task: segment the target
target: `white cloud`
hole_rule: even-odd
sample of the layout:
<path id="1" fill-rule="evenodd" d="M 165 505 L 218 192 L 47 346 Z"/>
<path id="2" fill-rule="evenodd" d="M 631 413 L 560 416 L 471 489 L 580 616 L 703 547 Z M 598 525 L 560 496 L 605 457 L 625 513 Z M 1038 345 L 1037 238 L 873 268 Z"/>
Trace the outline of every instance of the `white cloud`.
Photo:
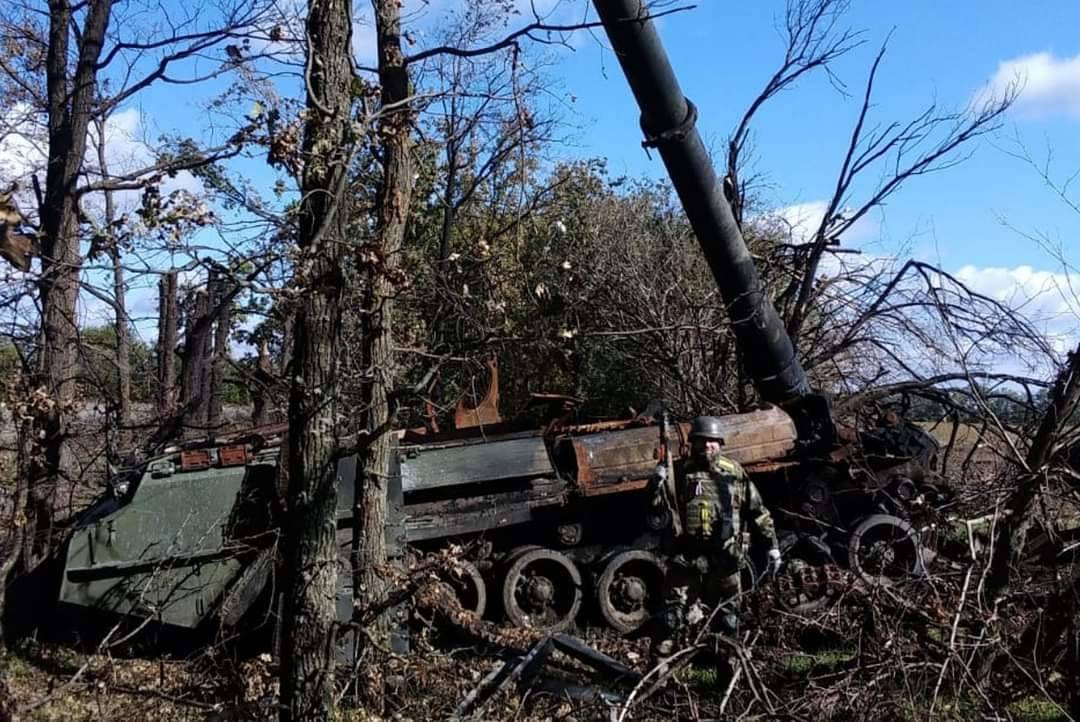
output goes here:
<path id="1" fill-rule="evenodd" d="M 804 243 L 810 241 L 820 226 L 828 207 L 827 201 L 812 201 L 805 203 L 793 205 L 782 208 L 775 213 L 775 217 L 783 223 L 787 228 L 793 243 Z"/>
<path id="2" fill-rule="evenodd" d="M 1013 308 L 1022 309 L 1029 315 L 1043 320 L 1061 322 L 1067 321 L 1076 322 L 1080 317 L 1080 275 L 1035 269 L 1027 264 L 1013 268 L 1001 267 L 980 267 L 969 264 L 960 268 L 955 276 L 972 290 L 997 300 Z"/>
<path id="3" fill-rule="evenodd" d="M 24 193 L 18 200 L 24 212 L 33 207 L 30 177 L 36 172 L 43 178 L 46 159 L 46 140 L 40 118 L 27 105 L 17 105 L 0 115 L 0 187 L 18 181 Z M 106 160 L 110 174 L 120 174 L 135 171 L 154 162 L 154 153 L 146 141 L 148 120 L 143 112 L 136 108 L 127 108 L 111 115 L 106 122 L 104 132 Z M 162 194 L 166 195 L 175 190 L 184 190 L 197 194 L 203 190 L 200 182 L 186 170 L 162 183 Z M 96 127 L 90 126 L 84 168 L 92 178 L 100 177 L 97 155 L 98 135 Z M 120 214 L 129 211 L 139 202 L 139 191 L 123 191 L 116 194 L 115 199 Z M 92 198 L 85 207 L 90 208 L 100 207 L 104 201 Z"/>
<path id="4" fill-rule="evenodd" d="M 790 243 L 799 244 L 809 242 L 817 231 L 828 208 L 828 201 L 816 200 L 784 207 L 764 215 L 750 218 L 749 222 L 753 224 L 762 224 L 767 228 L 771 228 L 787 235 Z M 867 213 L 841 235 L 842 240 L 850 244 L 875 239 L 879 230 L 877 222 Z"/>
<path id="5" fill-rule="evenodd" d="M 17 104 L 0 113 L 0 186 L 7 186 L 17 180 L 24 189 L 30 188 L 29 179 L 33 171 L 43 166 L 44 155 L 42 149 L 46 141 L 45 130 L 30 107 L 25 104 Z"/>
<path id="6" fill-rule="evenodd" d="M 1057 353 L 1062 354 L 1075 348 L 1080 339 L 1080 274 L 1040 270 L 1028 265 L 1013 267 L 981 267 L 969 264 L 960 268 L 954 275 L 971 290 L 989 297 L 1022 314 L 1042 333 Z"/>
<path id="7" fill-rule="evenodd" d="M 1039 52 L 1000 62 L 994 76 L 975 94 L 974 103 L 979 105 L 993 98 L 1000 98 L 1011 88 L 1019 86 L 1020 90 L 1017 106 L 1033 113 L 1042 114 L 1062 113 L 1067 115 L 1080 117 L 1080 54 L 1069 57 L 1059 58 L 1048 52 Z"/>

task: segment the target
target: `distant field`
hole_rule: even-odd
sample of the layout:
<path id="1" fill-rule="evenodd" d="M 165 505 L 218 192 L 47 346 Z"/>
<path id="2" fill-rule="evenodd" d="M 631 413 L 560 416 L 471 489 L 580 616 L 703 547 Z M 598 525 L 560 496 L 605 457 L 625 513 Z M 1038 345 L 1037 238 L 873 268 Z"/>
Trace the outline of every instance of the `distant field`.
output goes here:
<path id="1" fill-rule="evenodd" d="M 988 489 L 987 484 L 991 484 L 1004 478 L 1003 473 L 1007 469 L 1005 460 L 1014 454 L 1008 445 L 997 433 L 989 432 L 980 440 L 980 427 L 963 423 L 959 425 L 951 452 L 945 453 L 953 428 L 953 423 L 946 421 L 940 423 L 928 422 L 917 422 L 941 443 L 943 459 L 939 471 L 943 470 L 950 484 L 956 484 L 956 488 L 981 493 Z M 1019 441 L 1014 435 L 1009 435 L 1013 442 Z M 1022 444 L 1016 444 L 1022 449 Z"/>
<path id="2" fill-rule="evenodd" d="M 927 421 L 915 422 L 931 433 L 943 443 L 947 443 L 953 427 L 952 421 L 933 422 Z M 965 423 L 960 423 L 957 435 L 957 443 L 970 443 L 974 441 L 978 438 L 979 430 L 979 426 Z M 1010 434 L 1010 438 L 1016 438 L 1015 434 Z"/>

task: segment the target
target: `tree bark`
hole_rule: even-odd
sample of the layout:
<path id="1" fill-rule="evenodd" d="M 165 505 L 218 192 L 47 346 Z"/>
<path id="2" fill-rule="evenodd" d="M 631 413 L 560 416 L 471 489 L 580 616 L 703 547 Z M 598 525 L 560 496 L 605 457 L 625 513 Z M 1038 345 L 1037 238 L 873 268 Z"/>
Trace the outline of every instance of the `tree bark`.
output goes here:
<path id="1" fill-rule="evenodd" d="M 0 657 L 5 652 L 6 638 L 9 631 L 3 627 L 6 612 L 7 592 L 12 576 L 19 568 L 21 559 L 26 564 L 25 553 L 28 547 L 26 536 L 34 521 L 34 511 L 30 498 L 30 462 L 32 443 L 32 426 L 27 420 L 20 418 L 16 426 L 17 456 L 15 475 L 15 485 L 11 495 L 11 519 L 5 520 L 7 548 L 3 550 L 3 556 L 0 560 Z"/>
<path id="2" fill-rule="evenodd" d="M 69 34 L 75 18 L 68 0 L 50 0 L 46 80 L 48 130 L 48 159 L 46 183 L 40 210 L 42 232 L 42 272 L 39 284 L 42 309 L 42 349 L 37 363 L 41 383 L 47 388 L 56 403 L 38 422 L 43 451 L 42 466 L 35 475 L 32 492 L 42 512 L 33 535 L 44 545 L 51 544 L 51 526 L 60 498 L 70 498 L 76 462 L 67 442 L 69 431 L 68 413 L 75 400 L 78 374 L 76 306 L 81 265 L 78 210 L 77 181 L 83 164 L 96 84 L 96 69 L 110 15 L 112 0 L 102 0 L 89 4 L 84 25 L 80 28 L 74 76 L 69 77 Z"/>
<path id="3" fill-rule="evenodd" d="M 199 346 L 202 356 L 198 366 L 199 371 L 198 386 L 198 403 L 195 413 L 195 419 L 203 434 L 209 428 L 213 391 L 212 383 L 213 379 L 212 369 L 214 354 L 214 327 L 211 315 L 218 306 L 219 298 L 219 275 L 215 267 L 208 272 L 206 292 L 203 297 L 206 306 L 200 311 L 196 332 L 199 336 Z"/>
<path id="4" fill-rule="evenodd" d="M 383 140 L 383 181 L 378 196 L 378 223 L 373 256 L 379 260 L 368 267 L 363 304 L 363 362 L 371 378 L 361 389 L 370 440 L 365 450 L 363 470 L 359 477 L 354 514 L 354 590 L 358 609 L 369 608 L 381 601 L 385 593 L 385 582 L 376 570 L 386 562 L 385 528 L 387 501 L 385 481 L 389 472 L 392 414 L 389 394 L 396 377 L 392 348 L 391 316 L 394 286 L 413 188 L 413 174 L 410 153 L 411 110 L 403 103 L 409 96 L 409 79 L 401 47 L 401 5 L 394 0 L 373 0 L 376 26 L 382 106 L 403 105 L 381 115 L 379 135 Z M 377 640 L 386 626 L 377 622 L 372 630 Z"/>
<path id="5" fill-rule="evenodd" d="M 253 401 L 252 422 L 253 426 L 260 427 L 272 423 L 272 415 L 271 411 L 273 400 L 271 390 L 274 380 L 267 341 L 263 341 L 260 345 L 253 387 Z"/>
<path id="6" fill-rule="evenodd" d="M 213 356 L 210 379 L 210 402 L 208 412 L 208 426 L 215 431 L 222 426 L 225 391 L 225 380 L 228 367 L 228 343 L 231 321 L 231 303 L 225 303 L 226 290 L 224 278 L 219 276 L 214 291 L 215 304 L 222 304 L 216 322 L 213 350 Z"/>
<path id="7" fill-rule="evenodd" d="M 106 240 L 113 269 L 114 313 L 114 325 L 116 341 L 115 357 L 118 377 L 116 419 L 119 432 L 119 444 L 122 448 L 126 443 L 126 427 L 130 425 L 131 402 L 131 380 L 129 326 L 126 308 L 126 290 L 120 248 L 114 234 L 115 211 L 113 193 L 107 189 L 104 193 L 105 209 L 105 233 L 109 236 Z M 103 180 L 109 177 L 105 144 L 106 123 L 104 117 L 98 116 L 95 120 L 97 132 L 97 156 L 100 174 Z"/>
<path id="8" fill-rule="evenodd" d="M 302 201 L 299 218 L 299 244 L 301 251 L 295 282 L 302 289 L 293 331 L 293 356 L 290 373 L 288 452 L 288 514 L 285 522 L 282 637 L 281 720 L 329 720 L 333 713 L 335 604 L 338 573 L 336 534 L 337 475 L 335 458 L 339 448 L 336 413 L 338 388 L 337 341 L 340 330 L 340 299 L 344 285 L 340 261 L 350 215 L 345 196 L 352 143 L 351 122 L 352 57 L 350 44 L 352 13 L 350 0 L 309 0 L 307 20 L 308 54 L 307 115 L 302 146 L 305 160 L 301 181 Z"/>
<path id="9" fill-rule="evenodd" d="M 1016 489 L 1007 503 L 1008 514 L 1002 519 L 1000 531 L 993 550 L 987 588 L 990 598 L 995 600 L 1008 588 L 1012 568 L 1021 557 L 1032 522 L 1033 507 L 1047 474 L 1063 424 L 1067 423 L 1080 404 L 1080 347 L 1070 353 L 1066 363 L 1059 373 L 1050 392 L 1048 406 L 1032 439 L 1031 446 L 1025 459 L 1027 469 L 1019 476 Z"/>
<path id="10" fill-rule="evenodd" d="M 176 270 L 171 270 L 161 277 L 159 284 L 158 353 L 158 378 L 159 382 L 158 411 L 162 418 L 172 415 L 175 403 L 176 372 L 174 355 L 178 340 L 177 275 Z"/>
<path id="11" fill-rule="evenodd" d="M 180 403 L 184 416 L 183 423 L 185 436 L 198 435 L 204 432 L 207 417 L 209 382 L 210 335 L 212 328 L 209 318 L 210 310 L 210 296 L 205 289 L 199 289 L 191 309 L 185 334 L 185 342 L 182 363 L 182 386 Z"/>

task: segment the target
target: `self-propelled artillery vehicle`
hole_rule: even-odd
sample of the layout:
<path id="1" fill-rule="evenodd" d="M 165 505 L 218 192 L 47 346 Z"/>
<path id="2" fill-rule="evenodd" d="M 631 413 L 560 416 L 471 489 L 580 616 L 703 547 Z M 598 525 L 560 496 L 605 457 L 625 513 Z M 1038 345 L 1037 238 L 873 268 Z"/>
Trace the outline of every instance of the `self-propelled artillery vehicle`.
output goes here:
<path id="1" fill-rule="evenodd" d="M 388 547 L 394 556 L 461 543 L 471 557 L 454 583 L 465 607 L 522 625 L 561 631 L 586 614 L 623 634 L 640 629 L 653 613 L 664 565 L 664 540 L 670 537 L 671 514 L 652 504 L 656 463 L 686 454 L 686 422 L 661 426 L 663 418 L 641 417 L 615 422 L 575 424 L 556 411 L 531 428 L 502 421 L 490 413 L 463 413 L 458 428 L 440 433 L 397 432 L 389 482 Z M 695 126 L 697 111 L 683 95 L 641 0 L 595 0 L 595 6 L 641 110 L 645 145 L 659 151 L 727 306 L 735 336 L 762 403 L 758 408 L 722 417 L 726 453 L 742 464 L 758 484 L 781 529 L 786 565 L 778 581 L 781 603 L 803 608 L 821 602 L 809 570 L 823 564 L 844 564 L 870 582 L 923 572 L 926 559 L 917 511 L 935 498 L 936 441 L 918 428 L 898 420 L 869 431 L 844 430 L 834 421 L 827 396 L 812 391 L 789 337 L 764 288 Z M 112 479 L 112 494 L 86 513 L 70 539 L 60 592 L 61 603 L 154 619 L 183 629 L 237 624 L 255 608 L 272 608 L 276 530 L 280 523 L 279 463 L 283 428 L 273 426 L 173 448 Z M 352 614 L 348 566 L 356 457 L 340 460 L 339 527 L 343 563 L 339 593 L 341 618 Z M 564 399 L 542 396 L 536 400 L 557 407 Z"/>

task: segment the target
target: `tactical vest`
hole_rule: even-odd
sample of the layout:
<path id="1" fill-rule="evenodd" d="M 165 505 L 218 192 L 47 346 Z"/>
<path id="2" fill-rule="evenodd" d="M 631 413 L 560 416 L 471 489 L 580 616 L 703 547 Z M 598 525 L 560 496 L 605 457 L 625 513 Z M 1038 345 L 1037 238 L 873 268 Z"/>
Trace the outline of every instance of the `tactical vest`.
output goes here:
<path id="1" fill-rule="evenodd" d="M 737 466 L 721 456 L 712 456 L 708 469 L 702 462 L 693 462 L 685 477 L 683 492 L 684 526 L 685 533 L 692 542 L 715 551 L 724 551 L 739 559 L 742 555 L 742 541 L 740 512 L 745 493 L 742 489 L 744 484 Z"/>

